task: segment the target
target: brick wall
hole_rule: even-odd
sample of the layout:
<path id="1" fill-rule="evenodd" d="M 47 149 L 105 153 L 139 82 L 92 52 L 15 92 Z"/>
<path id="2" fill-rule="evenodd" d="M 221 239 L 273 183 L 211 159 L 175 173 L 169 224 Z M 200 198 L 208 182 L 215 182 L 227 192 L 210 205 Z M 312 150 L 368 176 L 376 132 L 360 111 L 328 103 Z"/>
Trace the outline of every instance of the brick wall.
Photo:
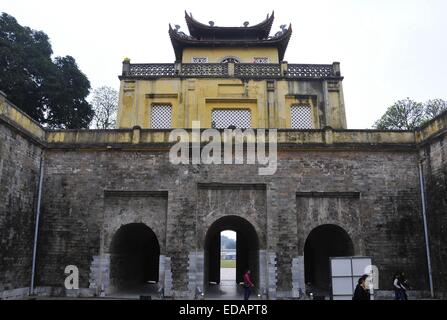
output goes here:
<path id="1" fill-rule="evenodd" d="M 78 151 L 48 150 L 46 157 L 42 227 L 39 251 L 39 273 L 40 285 L 61 285 L 64 276 L 63 269 L 67 264 L 76 264 L 81 270 L 81 286 L 88 286 L 89 267 L 94 256 L 99 254 L 101 247 L 101 235 L 104 231 L 104 209 L 111 206 L 103 190 L 131 190 L 168 191 L 166 225 L 166 255 L 172 258 L 172 266 L 174 290 L 181 291 L 187 290 L 188 254 L 203 245 L 202 240 L 211 215 L 218 217 L 227 214 L 238 215 L 250 221 L 258 228 L 262 246 L 277 254 L 278 291 L 288 292 L 292 290 L 292 258 L 303 255 L 304 244 L 308 234 L 318 225 L 332 223 L 343 227 L 350 235 L 355 245 L 355 254 L 372 256 L 380 271 L 381 288 L 390 290 L 392 274 L 397 270 L 405 270 L 415 289 L 427 290 L 426 270 L 417 168 L 417 153 L 413 151 L 280 151 L 278 171 L 274 176 L 258 176 L 256 166 L 236 165 L 209 166 L 197 165 L 170 165 L 166 153 L 146 151 Z M 353 201 L 329 201 L 330 205 L 316 206 L 312 211 L 297 202 L 296 192 L 360 192 L 360 199 Z M 260 207 L 258 196 L 251 198 L 249 191 L 214 190 L 205 197 L 203 187 L 199 193 L 198 183 L 266 184 L 266 204 Z M 115 211 L 124 224 L 140 216 L 151 215 L 151 209 L 129 202 L 121 210 Z M 217 209 L 225 207 L 220 201 L 230 201 L 231 212 L 216 212 L 200 203 L 208 198 L 215 202 Z M 164 230 L 155 224 L 153 230 Z"/>
<path id="2" fill-rule="evenodd" d="M 446 269 L 447 265 L 447 135 L 445 134 L 429 140 L 421 149 L 421 155 L 424 159 L 423 164 L 427 198 L 427 213 L 430 247 L 432 259 L 433 277 L 434 287 L 436 294 L 445 298 L 447 297 L 447 273 Z"/>
<path id="3" fill-rule="evenodd" d="M 41 148 L 14 129 L 4 123 L 0 120 L 0 241 L 0 292 L 20 288 L 29 287 L 31 276 L 32 254 L 34 234 L 35 207 L 41 152 Z"/>
<path id="4" fill-rule="evenodd" d="M 419 154 L 412 140 L 413 133 L 345 132 L 282 133 L 281 139 L 306 143 L 280 147 L 278 169 L 274 176 L 259 176 L 256 165 L 171 165 L 162 144 L 148 143 L 145 137 L 165 137 L 166 133 L 143 132 L 144 143 L 133 139 L 135 131 L 89 131 L 45 132 L 32 122 L 34 131 L 27 131 L 8 120 L 0 119 L 0 292 L 29 286 L 34 232 L 34 218 L 41 147 L 39 142 L 46 139 L 43 197 L 37 264 L 37 286 L 61 287 L 65 278 L 64 269 L 67 265 L 77 265 L 80 271 L 80 287 L 87 288 L 90 282 L 92 266 L 99 256 L 107 257 L 113 233 L 122 225 L 135 222 L 147 224 L 156 234 L 168 269 L 162 271 L 172 282 L 174 293 L 180 296 L 190 289 L 195 265 L 189 259 L 196 252 L 201 253 L 205 235 L 215 220 L 227 215 L 237 215 L 251 223 L 258 234 L 260 248 L 268 261 L 268 280 L 276 279 L 277 296 L 290 297 L 300 278 L 296 273 L 302 263 L 306 238 L 314 228 L 324 224 L 338 225 L 348 233 L 353 242 L 356 255 L 371 256 L 380 273 L 380 289 L 391 289 L 392 274 L 399 270 L 404 270 L 415 290 L 428 290 L 428 284 L 418 171 L 418 160 L 423 158 L 427 197 L 429 228 L 436 291 L 441 293 L 447 285 L 444 268 L 447 258 L 445 246 L 446 232 L 446 135 L 429 135 L 446 125 L 432 122 L 426 131 L 417 132 L 423 139 Z M 312 143 L 304 139 L 308 135 L 336 137 Z M 105 144 L 110 137 L 119 142 L 107 149 Z M 345 198 L 346 193 L 359 195 Z M 7 110 L 17 112 L 11 105 Z M 274 291 L 270 281 L 269 291 Z"/>

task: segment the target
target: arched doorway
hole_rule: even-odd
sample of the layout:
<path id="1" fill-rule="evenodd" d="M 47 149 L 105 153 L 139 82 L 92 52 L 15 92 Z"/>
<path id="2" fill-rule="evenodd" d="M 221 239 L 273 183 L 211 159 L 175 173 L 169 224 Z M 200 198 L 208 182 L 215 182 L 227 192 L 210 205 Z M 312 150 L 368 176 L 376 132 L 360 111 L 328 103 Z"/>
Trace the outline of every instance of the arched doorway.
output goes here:
<path id="1" fill-rule="evenodd" d="M 304 249 L 305 277 L 306 284 L 310 286 L 310 290 L 316 295 L 325 296 L 329 296 L 331 290 L 330 267 L 329 257 L 346 257 L 354 255 L 353 243 L 348 233 L 342 228 L 338 226 L 329 224 L 319 226 L 312 230 L 307 238 Z"/>
<path id="2" fill-rule="evenodd" d="M 205 292 L 209 289 L 211 284 L 219 285 L 221 281 L 221 232 L 230 230 L 236 232 L 236 276 L 234 284 L 234 288 L 238 289 L 237 285 L 243 281 L 243 275 L 247 269 L 250 269 L 255 285 L 259 285 L 259 241 L 257 233 L 254 227 L 246 220 L 237 216 L 226 216 L 215 221 L 208 230 L 205 238 L 204 253 L 204 278 Z"/>
<path id="3" fill-rule="evenodd" d="M 133 223 L 122 226 L 115 234 L 112 240 L 111 247 L 111 256 L 110 283 L 115 292 L 145 292 L 151 284 L 158 282 L 159 278 L 159 264 L 160 250 L 159 243 L 155 234 L 149 227 L 142 223 Z"/>

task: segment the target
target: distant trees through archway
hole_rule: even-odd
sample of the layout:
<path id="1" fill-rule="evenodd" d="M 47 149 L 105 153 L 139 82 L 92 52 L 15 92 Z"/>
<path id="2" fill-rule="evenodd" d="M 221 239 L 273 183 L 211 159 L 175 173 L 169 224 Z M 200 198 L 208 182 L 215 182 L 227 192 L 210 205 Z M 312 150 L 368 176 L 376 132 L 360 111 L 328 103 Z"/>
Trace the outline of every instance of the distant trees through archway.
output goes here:
<path id="1" fill-rule="evenodd" d="M 237 241 L 237 236 L 236 232 L 229 230 L 225 230 L 221 232 L 220 240 L 221 238 L 221 254 L 220 273 L 221 281 L 224 281 L 229 284 L 236 282 L 236 265 L 237 257 L 236 253 Z"/>
<path id="2" fill-rule="evenodd" d="M 259 283 L 259 243 L 258 236 L 254 227 L 246 220 L 237 216 L 226 216 L 213 223 L 206 234 L 204 248 L 205 253 L 204 260 L 204 278 L 206 286 L 212 283 L 220 284 L 221 280 L 221 276 L 220 272 L 221 268 L 221 233 L 226 230 L 234 231 L 236 234 L 236 273 L 235 282 L 239 283 L 243 281 L 243 275 L 247 269 L 251 270 L 252 276 L 256 283 Z"/>

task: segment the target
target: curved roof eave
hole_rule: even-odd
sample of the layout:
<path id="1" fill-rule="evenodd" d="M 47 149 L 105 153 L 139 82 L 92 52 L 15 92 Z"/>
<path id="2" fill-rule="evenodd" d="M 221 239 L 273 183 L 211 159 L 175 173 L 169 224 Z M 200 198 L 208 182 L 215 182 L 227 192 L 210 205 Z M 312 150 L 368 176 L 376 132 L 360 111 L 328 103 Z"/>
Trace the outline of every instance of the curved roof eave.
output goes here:
<path id="1" fill-rule="evenodd" d="M 268 37 L 272 27 L 274 19 L 274 10 L 271 15 L 267 15 L 265 20 L 257 24 L 252 26 L 242 27 L 226 27 L 212 26 L 204 24 L 194 19 L 191 13 L 189 15 L 185 10 L 185 18 L 189 31 L 192 36 L 197 37 L 200 35 L 200 31 L 205 32 L 209 32 L 217 30 L 226 31 L 239 31 L 248 30 L 254 32 L 258 31 L 260 33 L 265 37 Z"/>
<path id="2" fill-rule="evenodd" d="M 286 32 L 279 36 L 260 40 L 199 40 L 192 37 L 188 38 L 182 37 L 174 30 L 169 23 L 169 33 L 176 57 L 177 60 L 181 59 L 183 48 L 190 47 L 235 47 L 239 46 L 250 47 L 248 46 L 260 47 L 264 46 L 269 47 L 274 47 L 278 48 L 279 59 L 282 61 L 284 57 L 292 32 L 292 26 L 290 25 Z"/>

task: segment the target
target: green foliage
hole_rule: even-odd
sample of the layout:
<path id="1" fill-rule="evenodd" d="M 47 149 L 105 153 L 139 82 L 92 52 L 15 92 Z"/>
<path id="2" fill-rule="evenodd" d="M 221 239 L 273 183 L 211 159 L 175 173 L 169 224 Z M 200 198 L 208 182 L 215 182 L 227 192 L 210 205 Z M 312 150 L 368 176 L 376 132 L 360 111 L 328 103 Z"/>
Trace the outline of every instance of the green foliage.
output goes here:
<path id="1" fill-rule="evenodd" d="M 57 68 L 57 81 L 54 88 L 49 94 L 50 98 L 47 103 L 48 109 L 48 113 L 47 122 L 50 127 L 71 129 L 80 128 L 87 128 L 93 117 L 94 113 L 90 104 L 84 99 L 89 95 L 90 84 L 86 76 L 79 71 L 74 58 L 70 56 L 64 57 L 56 57 L 54 63 Z"/>
<path id="2" fill-rule="evenodd" d="M 447 109 L 447 102 L 440 99 L 430 100 L 425 103 L 416 102 L 408 98 L 407 99 L 398 101 L 388 108 L 385 114 L 374 124 L 374 128 L 381 130 L 413 130 L 418 127 L 419 127 L 428 121 L 432 119 Z"/>
<path id="3" fill-rule="evenodd" d="M 382 117 L 375 123 L 374 127 L 381 130 L 410 130 L 415 128 L 419 126 L 424 120 L 424 109 L 422 104 L 411 100 L 408 98 L 405 100 L 400 100 L 390 107 Z"/>
<path id="4" fill-rule="evenodd" d="M 440 99 L 432 99 L 434 100 L 429 100 L 426 104 L 425 110 L 426 114 L 429 118 L 429 119 L 433 119 L 434 118 L 443 112 L 447 110 L 447 101 Z"/>
<path id="5" fill-rule="evenodd" d="M 221 262 L 220 267 L 223 268 L 236 268 L 236 260 L 221 260 Z"/>
<path id="6" fill-rule="evenodd" d="M 236 249 L 236 241 L 233 239 L 227 237 L 223 235 L 221 235 L 221 248 L 224 249 Z"/>
<path id="7" fill-rule="evenodd" d="M 74 58 L 70 56 L 51 58 L 52 50 L 48 37 L 44 32 L 35 30 L 19 25 L 15 18 L 3 12 L 0 18 L 0 90 L 6 93 L 8 99 L 41 124 L 53 128 L 87 128 L 93 116 L 93 112 L 86 98 L 89 94 L 90 84 L 87 78 L 79 69 Z"/>

